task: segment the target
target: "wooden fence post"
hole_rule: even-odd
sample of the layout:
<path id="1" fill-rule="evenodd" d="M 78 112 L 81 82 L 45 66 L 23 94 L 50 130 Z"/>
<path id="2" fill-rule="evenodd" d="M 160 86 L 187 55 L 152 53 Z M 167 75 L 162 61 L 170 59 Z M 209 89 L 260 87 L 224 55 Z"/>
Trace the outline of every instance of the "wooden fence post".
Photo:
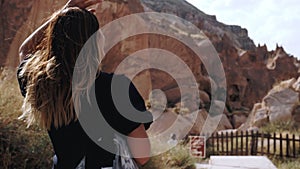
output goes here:
<path id="1" fill-rule="evenodd" d="M 298 157 L 300 150 L 300 136 L 298 136 L 298 140 L 296 138 L 296 141 L 298 141 L 298 149 L 296 147 L 296 157 Z"/>
<path id="2" fill-rule="evenodd" d="M 238 153 L 239 145 L 238 147 L 239 143 L 238 145 L 239 141 L 239 136 L 238 132 L 235 133 L 236 143 L 235 141 L 236 145 L 235 143 L 236 148 L 235 151 L 235 155 L 240 155 Z"/>
<path id="3" fill-rule="evenodd" d="M 282 137 L 282 133 L 280 133 L 280 157 L 283 157 L 283 150 Z"/>
<path id="4" fill-rule="evenodd" d="M 247 129 L 246 134 L 246 154 L 244 155 L 249 155 L 248 152 L 248 144 L 249 138 L 248 140 L 249 134 Z"/>
<path id="5" fill-rule="evenodd" d="M 231 146 L 230 155 L 233 155 L 233 144 L 234 138 L 233 137 L 233 133 L 232 130 L 230 134 Z"/>
<path id="6" fill-rule="evenodd" d="M 242 130 L 241 133 L 241 155 L 244 155 L 243 146 L 243 139 L 244 135 Z"/>
<path id="7" fill-rule="evenodd" d="M 274 155 L 276 155 L 276 133 L 274 133 L 273 136 L 273 147 Z"/>
<path id="8" fill-rule="evenodd" d="M 290 145 L 289 140 L 289 136 L 290 135 L 286 134 L 286 157 L 289 157 L 290 151 L 289 153 Z"/>
<path id="9" fill-rule="evenodd" d="M 224 136 L 222 131 L 221 136 L 221 149 L 223 155 L 224 152 Z"/>
<path id="10" fill-rule="evenodd" d="M 270 135 L 271 137 L 270 133 L 268 133 L 267 138 L 267 155 L 270 155 Z"/>
<path id="11" fill-rule="evenodd" d="M 217 152 L 219 156 L 219 135 L 216 131 L 215 135 L 216 133 L 217 144 L 216 142 L 217 146 Z"/>
<path id="12" fill-rule="evenodd" d="M 264 155 L 264 132 L 262 132 L 261 135 L 261 155 Z"/>
<path id="13" fill-rule="evenodd" d="M 256 137 L 255 142 L 255 155 L 257 155 L 258 149 L 258 141 L 259 133 L 257 130 L 256 132 L 255 139 Z"/>
<path id="14" fill-rule="evenodd" d="M 226 155 L 230 155 L 228 154 L 229 150 L 228 137 L 228 132 L 225 133 L 226 141 Z"/>
<path id="15" fill-rule="evenodd" d="M 214 137 L 214 133 L 212 133 L 211 137 L 210 137 L 212 141 L 211 140 L 212 144 L 211 142 L 212 150 L 212 155 L 215 155 L 215 150 L 214 152 L 215 147 L 214 144 L 215 146 L 214 141 L 215 143 Z"/>
<path id="16" fill-rule="evenodd" d="M 254 133 L 254 131 L 251 131 L 251 155 L 256 155 L 257 153 L 258 138 L 258 131 Z"/>
<path id="17" fill-rule="evenodd" d="M 293 158 L 296 158 L 296 145 L 295 138 L 295 134 L 293 134 L 293 142 L 292 140 L 293 144 Z"/>

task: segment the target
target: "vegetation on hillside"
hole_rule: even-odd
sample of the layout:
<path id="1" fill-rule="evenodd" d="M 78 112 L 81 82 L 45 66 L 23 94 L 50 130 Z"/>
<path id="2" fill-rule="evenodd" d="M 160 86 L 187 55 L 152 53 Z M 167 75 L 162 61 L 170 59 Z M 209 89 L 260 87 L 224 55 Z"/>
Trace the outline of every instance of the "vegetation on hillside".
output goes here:
<path id="1" fill-rule="evenodd" d="M 18 83 L 17 83 L 15 70 L 3 68 L 1 68 L 0 73 L 0 141 L 0 168 L 5 169 L 12 168 L 16 169 L 35 168 L 50 168 L 52 162 L 51 157 L 53 154 L 51 144 L 48 137 L 47 133 L 43 130 L 36 126 L 28 128 L 24 122 L 17 119 L 21 114 L 22 97 L 18 88 Z"/>

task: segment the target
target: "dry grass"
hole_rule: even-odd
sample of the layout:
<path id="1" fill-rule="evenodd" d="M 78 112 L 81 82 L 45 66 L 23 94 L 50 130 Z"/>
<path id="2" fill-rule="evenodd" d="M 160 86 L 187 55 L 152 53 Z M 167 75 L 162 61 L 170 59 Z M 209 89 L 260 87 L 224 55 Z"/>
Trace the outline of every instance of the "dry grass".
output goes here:
<path id="1" fill-rule="evenodd" d="M 168 151 L 159 155 L 152 157 L 150 160 L 142 169 L 196 169 L 195 163 L 196 161 L 196 159 L 192 157 L 191 156 L 189 152 L 188 145 L 181 143 L 176 146 Z M 159 145 L 153 145 L 151 146 L 155 146 L 159 147 Z"/>
<path id="2" fill-rule="evenodd" d="M 0 91 L 1 89 L 0 98 L 0 169 L 7 169 L 11 168 L 15 169 L 36 168 L 42 169 L 51 167 L 51 157 L 53 154 L 51 144 L 48 137 L 47 133 L 35 126 L 28 128 L 26 127 L 25 123 L 17 119 L 17 118 L 21 113 L 20 109 L 22 104 L 22 97 L 18 88 L 15 74 L 15 70 L 1 68 L 0 73 Z"/>
<path id="3" fill-rule="evenodd" d="M 264 126 L 260 128 L 261 133 L 262 132 L 269 133 L 285 133 L 294 134 L 298 134 L 300 133 L 300 129 L 298 125 L 293 121 L 276 121 L 278 122 L 268 123 Z"/>
<path id="4" fill-rule="evenodd" d="M 300 169 L 300 158 L 293 159 L 281 158 L 274 156 L 276 157 L 270 158 L 271 160 L 278 169 Z"/>

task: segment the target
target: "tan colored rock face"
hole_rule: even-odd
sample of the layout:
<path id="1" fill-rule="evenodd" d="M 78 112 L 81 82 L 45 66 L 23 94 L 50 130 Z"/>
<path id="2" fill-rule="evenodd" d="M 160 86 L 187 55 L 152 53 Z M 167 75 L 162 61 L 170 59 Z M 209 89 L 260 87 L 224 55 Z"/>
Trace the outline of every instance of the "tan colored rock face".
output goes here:
<path id="1" fill-rule="evenodd" d="M 66 0 L 55 1 L 49 0 L 37 0 L 35 1 L 31 0 L 21 1 L 23 2 L 17 1 L 11 1 L 5 0 L 1 6 L 1 14 L 2 20 L 1 24 L 6 24 L 1 26 L 0 30 L 0 36 L 5 37 L 0 40 L 1 51 L 0 58 L 0 66 L 14 66 L 18 65 L 19 61 L 18 51 L 19 47 L 26 37 L 28 37 L 32 31 L 42 24 L 43 21 L 52 13 L 60 8 L 65 4 Z"/>
<path id="2" fill-rule="evenodd" d="M 248 116 L 249 112 L 247 111 L 236 111 L 232 112 L 233 116 L 232 118 L 233 128 L 238 128 L 247 121 Z"/>
<path id="3" fill-rule="evenodd" d="M 33 2 L 29 3 L 24 1 L 20 2 L 12 1 L 1 1 L 0 6 L 0 64 L 1 66 L 5 65 L 8 51 L 11 44 L 15 35 L 16 35 L 17 31 L 23 24 L 26 20 L 29 12 Z"/>
<path id="4" fill-rule="evenodd" d="M 300 105 L 296 106 L 292 113 L 293 119 L 298 125 L 299 127 L 300 125 L 300 106 L 298 106 Z"/>
<path id="5" fill-rule="evenodd" d="M 255 114 L 253 118 L 253 126 L 260 127 L 268 123 L 269 121 L 268 115 L 268 111 L 267 108 L 263 107 L 261 108 L 256 110 Z"/>
<path id="6" fill-rule="evenodd" d="M 269 107 L 269 112 L 270 110 L 269 117 L 270 122 L 281 121 L 281 120 L 286 121 L 291 120 L 292 118 L 292 111 L 296 103 L 297 104 L 299 101 L 299 93 L 298 93 L 291 89 L 286 89 L 279 91 L 269 95 L 268 97 L 264 99 L 265 102 L 267 107 Z"/>
<path id="7" fill-rule="evenodd" d="M 245 124 L 249 127 L 253 126 L 258 127 L 264 126 L 268 123 L 272 123 L 280 121 L 281 122 L 288 122 L 293 121 L 299 124 L 299 92 L 296 88 L 299 81 L 293 78 L 289 80 L 284 81 L 277 85 L 271 90 L 269 92 L 264 98 L 262 103 L 255 104 L 253 109 L 249 121 Z"/>

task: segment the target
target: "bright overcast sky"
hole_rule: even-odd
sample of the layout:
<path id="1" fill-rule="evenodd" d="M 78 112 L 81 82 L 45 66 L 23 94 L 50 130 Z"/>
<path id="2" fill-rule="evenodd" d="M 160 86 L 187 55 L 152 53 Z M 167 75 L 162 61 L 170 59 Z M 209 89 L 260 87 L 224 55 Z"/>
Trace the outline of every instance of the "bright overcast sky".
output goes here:
<path id="1" fill-rule="evenodd" d="M 266 43 L 269 50 L 274 50 L 277 43 L 285 48 L 286 52 L 300 58 L 300 38 L 299 34 L 300 28 L 300 0 L 228 0 L 186 0 L 195 6 L 205 13 L 212 15 L 216 15 L 217 20 L 226 24 L 237 25 L 247 29 L 251 40 L 252 38 L 257 46 L 258 43 L 262 44 Z"/>

